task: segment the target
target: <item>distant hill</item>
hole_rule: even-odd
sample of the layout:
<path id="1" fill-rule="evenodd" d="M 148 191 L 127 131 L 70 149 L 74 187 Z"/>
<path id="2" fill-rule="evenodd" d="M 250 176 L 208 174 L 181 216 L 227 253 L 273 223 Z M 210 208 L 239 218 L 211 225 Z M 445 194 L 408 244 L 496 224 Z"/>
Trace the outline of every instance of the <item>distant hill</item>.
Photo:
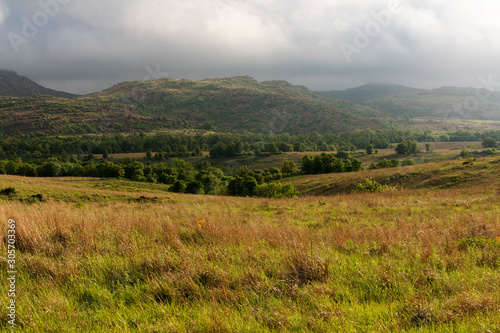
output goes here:
<path id="1" fill-rule="evenodd" d="M 23 76 L 18 75 L 16 72 L 12 71 L 4 70 L 0 69 L 0 96 L 21 97 L 31 96 L 38 95 L 48 95 L 60 97 L 72 98 L 78 96 L 73 94 L 53 90 L 42 86 Z"/>
<path id="2" fill-rule="evenodd" d="M 77 134 L 86 133 L 151 131 L 173 129 L 201 129 L 206 130 L 273 133 L 305 133 L 312 132 L 329 133 L 353 130 L 360 128 L 382 128 L 382 122 L 372 118 L 379 115 L 379 111 L 371 107 L 350 101 L 335 99 L 313 92 L 302 86 L 295 86 L 285 81 L 275 81 L 259 82 L 248 76 L 213 79 L 198 81 L 179 79 L 166 79 L 147 81 L 123 82 L 101 92 L 72 99 L 41 96 L 18 98 L 0 98 L 0 131 L 7 133 L 41 132 L 49 134 Z"/>
<path id="3" fill-rule="evenodd" d="M 421 117 L 435 117 L 458 118 L 485 120 L 500 120 L 500 93 L 496 92 L 490 92 L 484 89 L 480 91 L 474 88 L 442 87 L 441 88 L 429 90 L 418 90 L 407 93 L 382 97 L 371 100 L 364 103 L 373 107 L 381 109 L 392 115 L 400 116 Z"/>
<path id="4" fill-rule="evenodd" d="M 360 102 L 370 100 L 376 98 L 410 92 L 417 90 L 418 89 L 403 86 L 399 85 L 385 84 L 366 84 L 356 88 L 352 88 L 342 91 L 336 90 L 321 92 L 320 93 L 330 97 L 346 99 Z"/>

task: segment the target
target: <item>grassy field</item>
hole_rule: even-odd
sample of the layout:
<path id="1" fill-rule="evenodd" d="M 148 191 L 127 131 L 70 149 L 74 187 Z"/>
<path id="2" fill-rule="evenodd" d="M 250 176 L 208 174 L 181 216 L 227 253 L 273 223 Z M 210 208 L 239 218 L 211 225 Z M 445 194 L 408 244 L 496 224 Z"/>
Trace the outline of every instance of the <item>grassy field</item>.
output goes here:
<path id="1" fill-rule="evenodd" d="M 391 159 L 396 158 L 401 160 L 411 158 L 415 163 L 420 164 L 430 162 L 450 160 L 459 158 L 462 149 L 482 151 L 481 142 L 428 142 L 433 152 L 426 152 L 425 147 L 426 143 L 422 141 L 419 145 L 421 153 L 409 155 L 397 155 L 394 148 L 380 149 L 378 154 L 366 155 L 364 150 L 359 150 L 354 152 L 350 152 L 350 156 L 361 160 L 366 168 L 372 163 L 376 163 L 383 159 Z M 208 161 L 215 165 L 224 167 L 229 170 L 236 169 L 240 166 L 247 166 L 255 170 L 260 170 L 272 167 L 281 168 L 283 160 L 290 160 L 296 163 L 300 167 L 302 159 L 305 155 L 315 155 L 323 153 L 323 151 L 317 151 L 313 152 L 288 152 L 277 155 L 245 155 L 234 158 L 209 158 L 209 152 L 203 152 L 202 156 L 189 157 L 181 159 L 194 163 L 198 163 L 204 161 Z M 128 158 L 138 159 L 146 163 L 146 153 L 125 153 L 123 154 L 109 154 L 110 158 L 117 160 Z M 96 153 L 95 158 L 102 158 L 102 155 Z M 336 151 L 326 151 L 327 154 L 336 153 Z M 391 146 L 396 146 L 396 143 Z"/>
<path id="2" fill-rule="evenodd" d="M 451 161 L 447 161 L 410 166 L 372 170 L 365 170 L 360 172 L 335 174 L 302 176 L 286 179 L 285 181 L 293 184 L 302 195 L 331 195 L 352 192 L 357 184 L 368 177 L 382 184 L 386 184 L 395 188 L 436 190 L 441 189 L 456 189 L 466 190 L 472 187 L 480 186 L 484 189 L 490 188 L 494 189 L 499 186 L 500 172 L 500 157 L 491 157 L 483 158 Z"/>
<path id="3" fill-rule="evenodd" d="M 498 175 L 499 158 L 486 158 L 464 164 L 460 161 L 338 175 L 309 176 L 292 179 L 303 192 L 307 187 L 300 181 L 330 184 L 348 176 L 346 189 L 368 176 L 376 179 L 399 174 L 432 174 L 429 179 L 403 178 L 406 186 L 380 193 L 344 193 L 328 196 L 321 195 L 279 200 L 168 194 L 162 185 L 95 179 L 37 179 L 0 175 L 0 189 L 11 185 L 18 192 L 13 196 L 0 196 L 0 231 L 6 236 L 8 219 L 16 220 L 17 256 L 17 322 L 19 331 L 28 332 L 434 332 L 500 332 L 500 183 Z M 9 331 L 7 312 L 7 246 L 4 238 L 0 263 L 2 315 L 1 331 Z M 479 175 L 447 186 L 443 179 L 465 173 Z M 44 202 L 29 205 L 20 201 L 34 194 L 43 194 Z"/>

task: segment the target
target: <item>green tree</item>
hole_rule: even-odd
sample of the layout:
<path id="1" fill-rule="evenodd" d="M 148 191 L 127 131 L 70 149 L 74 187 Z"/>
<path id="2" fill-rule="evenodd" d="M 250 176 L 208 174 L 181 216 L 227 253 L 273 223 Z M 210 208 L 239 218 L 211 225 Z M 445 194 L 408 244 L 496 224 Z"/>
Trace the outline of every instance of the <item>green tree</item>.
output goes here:
<path id="1" fill-rule="evenodd" d="M 41 177 L 56 177 L 60 175 L 61 171 L 61 167 L 59 163 L 55 162 L 51 161 L 53 162 L 47 162 L 41 165 L 37 170 L 38 175 Z"/>
<path id="2" fill-rule="evenodd" d="M 276 143 L 273 142 L 271 143 L 266 144 L 266 151 L 273 155 L 280 154 L 281 152 L 277 146 Z"/>
<path id="3" fill-rule="evenodd" d="M 349 161 L 351 161 L 351 171 L 354 172 L 358 171 L 363 170 L 362 162 L 359 159 L 353 158 Z"/>
<path id="4" fill-rule="evenodd" d="M 302 158 L 302 164 L 301 169 L 304 174 L 313 174 L 314 172 L 314 162 L 311 156 L 307 155 Z"/>
<path id="5" fill-rule="evenodd" d="M 335 153 L 335 157 L 342 159 L 348 159 L 349 157 L 349 153 L 343 150 L 338 150 L 336 154 Z"/>
<path id="6" fill-rule="evenodd" d="M 132 179 L 132 180 L 140 182 L 145 182 L 146 180 L 146 176 L 145 178 L 143 169 L 136 169 L 133 174 Z"/>
<path id="7" fill-rule="evenodd" d="M 99 171 L 99 176 L 105 178 L 119 178 L 124 177 L 125 173 L 125 171 L 121 165 L 118 165 L 111 162 L 104 162 L 106 163 L 99 164 L 97 167 L 98 173 Z"/>
<path id="8" fill-rule="evenodd" d="M 417 142 L 411 140 L 407 140 L 398 144 L 395 150 L 397 153 L 402 155 L 415 153 L 419 151 Z"/>
<path id="9" fill-rule="evenodd" d="M 228 194 L 232 196 L 236 196 L 251 197 L 257 195 L 257 188 L 258 184 L 255 178 L 248 175 L 243 176 L 238 176 L 230 180 L 228 184 Z"/>
<path id="10" fill-rule="evenodd" d="M 186 185 L 184 181 L 178 180 L 176 181 L 175 181 L 173 185 L 169 188 L 169 191 L 176 193 L 183 193 L 186 187 Z"/>
<path id="11" fill-rule="evenodd" d="M 184 191 L 185 193 L 198 194 L 204 194 L 204 184 L 200 181 L 192 181 L 187 184 L 185 189 Z"/>
<path id="12" fill-rule="evenodd" d="M 289 198 L 297 196 L 299 192 L 296 189 L 292 184 L 270 183 L 265 183 L 258 186 L 257 192 L 257 196 L 267 198 Z"/>
<path id="13" fill-rule="evenodd" d="M 288 176 L 289 176 L 298 172 L 299 171 L 297 166 L 293 161 L 285 160 L 284 160 L 282 164 L 281 171 L 282 173 L 287 175 Z"/>
<path id="14" fill-rule="evenodd" d="M 369 155 L 373 154 L 374 150 L 374 145 L 370 144 L 371 145 L 367 145 L 366 148 L 366 153 Z"/>
<path id="15" fill-rule="evenodd" d="M 496 147 L 497 143 L 495 139 L 491 137 L 486 137 L 482 142 L 483 149 L 484 148 L 492 148 Z"/>

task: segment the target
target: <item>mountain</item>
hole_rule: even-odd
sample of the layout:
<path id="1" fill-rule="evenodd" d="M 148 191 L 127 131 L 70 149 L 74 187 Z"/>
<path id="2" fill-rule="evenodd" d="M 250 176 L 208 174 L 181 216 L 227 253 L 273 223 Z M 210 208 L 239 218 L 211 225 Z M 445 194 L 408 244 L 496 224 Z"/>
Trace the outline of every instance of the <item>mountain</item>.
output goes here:
<path id="1" fill-rule="evenodd" d="M 101 92 L 71 99 L 43 96 L 19 98 L 0 98 L 0 130 L 5 133 L 13 133 L 40 132 L 48 134 L 76 134 L 87 133 L 153 131 L 175 129 L 201 129 L 206 130 L 275 133 L 285 132 L 294 133 L 302 133 L 313 132 L 328 133 L 352 130 L 360 128 L 380 128 L 382 123 L 372 118 L 380 114 L 377 109 L 350 101 L 335 99 L 313 92 L 302 86 L 295 86 L 285 81 L 275 81 L 259 82 L 248 76 L 239 77 L 210 79 L 198 81 L 179 79 L 166 79 L 132 82 L 123 82 Z"/>
<path id="2" fill-rule="evenodd" d="M 460 118 L 484 120 L 500 120 L 500 92 L 491 92 L 483 89 L 452 87 L 441 87 L 441 88 L 429 90 L 418 90 L 407 93 L 382 97 L 365 102 L 367 105 L 384 110 L 390 114 L 398 116 Z"/>
<path id="3" fill-rule="evenodd" d="M 366 84 L 356 88 L 352 88 L 342 91 L 336 90 L 321 92 L 320 93 L 330 97 L 346 99 L 360 102 L 370 100 L 376 98 L 410 92 L 417 90 L 415 88 L 411 88 L 399 85 L 385 84 Z"/>
<path id="4" fill-rule="evenodd" d="M 72 98 L 78 96 L 73 94 L 53 90 L 42 86 L 23 76 L 18 75 L 15 71 L 4 70 L 0 69 L 0 96 L 21 97 L 31 96 L 38 95 L 48 95 L 60 97 Z"/>

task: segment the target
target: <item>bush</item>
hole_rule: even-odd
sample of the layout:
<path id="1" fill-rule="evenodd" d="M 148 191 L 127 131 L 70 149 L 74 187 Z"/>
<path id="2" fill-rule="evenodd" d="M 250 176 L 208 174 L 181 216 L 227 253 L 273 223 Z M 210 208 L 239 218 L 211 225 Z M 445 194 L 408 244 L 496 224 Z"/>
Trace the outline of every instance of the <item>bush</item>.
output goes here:
<path id="1" fill-rule="evenodd" d="M 37 175 L 37 169 L 35 165 L 29 164 L 23 164 L 18 170 L 18 174 L 22 176 L 32 177 L 36 177 Z"/>
<path id="2" fill-rule="evenodd" d="M 146 180 L 146 176 L 145 178 L 143 169 L 136 169 L 133 174 L 132 179 L 132 180 L 140 182 L 145 182 Z"/>
<path id="3" fill-rule="evenodd" d="M 409 159 L 406 159 L 402 161 L 401 165 L 404 166 L 408 166 L 415 165 L 415 162 L 414 161 Z"/>
<path id="4" fill-rule="evenodd" d="M 297 196 L 299 193 L 297 189 L 291 184 L 271 183 L 265 183 L 258 186 L 257 191 L 257 196 L 267 198 L 289 198 Z"/>
<path id="5" fill-rule="evenodd" d="M 488 149 L 484 149 L 481 153 L 482 155 L 487 156 L 491 156 L 496 155 L 496 151 L 495 153 L 494 148 L 490 148 Z"/>
<path id="6" fill-rule="evenodd" d="M 358 183 L 355 188 L 353 192 L 355 193 L 370 192 L 382 192 L 391 189 L 388 185 L 383 185 L 371 179 L 367 178 L 361 183 Z"/>
<path id="7" fill-rule="evenodd" d="M 46 162 L 38 168 L 37 172 L 40 177 L 56 177 L 60 175 L 61 171 L 61 167 L 59 163 L 53 162 Z"/>
<path id="8" fill-rule="evenodd" d="M 484 148 L 492 148 L 496 147 L 497 143 L 495 139 L 491 137 L 486 137 L 482 142 L 483 149 Z"/>
<path id="9" fill-rule="evenodd" d="M 188 183 L 184 191 L 185 193 L 198 194 L 204 194 L 204 185 L 202 182 L 198 181 L 193 181 Z"/>
<path id="10" fill-rule="evenodd" d="M 281 172 L 289 176 L 298 172 L 299 171 L 297 166 L 293 161 L 285 160 L 284 160 L 282 164 Z"/>
<path id="11" fill-rule="evenodd" d="M 468 158 L 472 157 L 472 153 L 468 150 L 464 148 L 464 150 L 463 148 L 460 154 L 460 157 L 467 158 Z"/>
<path id="12" fill-rule="evenodd" d="M 177 193 L 183 193 L 185 190 L 186 186 L 185 182 L 181 181 L 182 180 L 178 180 L 168 189 L 172 192 Z"/>
<path id="13" fill-rule="evenodd" d="M 399 161 L 398 159 L 394 159 L 388 160 L 384 158 L 384 159 L 375 164 L 375 163 L 370 164 L 369 168 L 370 170 L 374 169 L 387 168 L 394 167 L 398 167 L 400 162 Z"/>
<path id="14" fill-rule="evenodd" d="M 228 194 L 232 196 L 236 196 L 251 197 L 257 195 L 257 190 L 258 184 L 255 178 L 248 176 L 238 176 L 229 181 L 228 188 Z"/>
<path id="15" fill-rule="evenodd" d="M 4 195 L 8 196 L 16 194 L 16 192 L 15 188 L 11 187 L 10 187 L 0 190 L 0 195 Z"/>
<path id="16" fill-rule="evenodd" d="M 406 154 L 410 154 L 418 152 L 419 150 L 417 142 L 411 140 L 407 140 L 398 144 L 395 150 L 398 154 L 402 155 Z"/>

